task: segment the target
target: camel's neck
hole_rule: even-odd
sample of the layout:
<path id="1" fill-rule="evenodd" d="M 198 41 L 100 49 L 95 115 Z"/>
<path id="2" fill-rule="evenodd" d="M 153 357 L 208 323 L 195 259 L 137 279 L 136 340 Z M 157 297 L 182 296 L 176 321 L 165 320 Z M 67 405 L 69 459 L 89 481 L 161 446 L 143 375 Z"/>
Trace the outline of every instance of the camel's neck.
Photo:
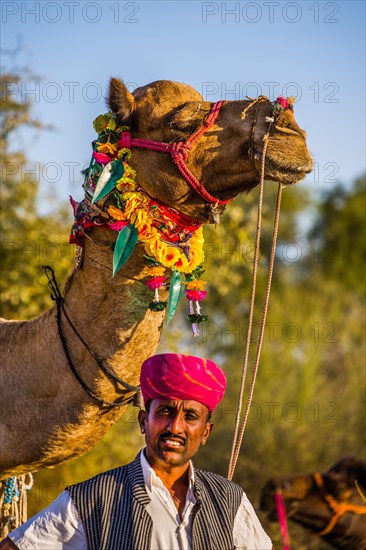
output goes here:
<path id="1" fill-rule="evenodd" d="M 136 383 L 141 362 L 154 352 L 159 340 L 163 313 L 150 311 L 148 307 L 152 292 L 145 284 L 143 271 L 146 267 L 143 257 L 143 247 L 138 245 L 126 264 L 116 275 L 112 278 L 112 255 L 111 244 L 115 239 L 115 234 L 106 229 L 93 228 L 89 238 L 85 238 L 85 249 L 81 268 L 72 274 L 66 285 L 64 294 L 66 311 L 73 323 L 94 352 L 105 361 L 122 377 L 126 372 L 133 373 L 132 383 Z M 94 363 L 85 349 L 68 328 L 69 337 L 77 348 L 79 356 L 84 356 Z M 97 368 L 93 363 L 93 371 Z M 64 326 L 68 324 L 63 320 Z"/>
<path id="2" fill-rule="evenodd" d="M 140 296 L 145 294 L 148 302 L 148 290 L 142 279 L 142 272 L 145 267 L 142 252 L 138 246 L 123 268 L 113 278 L 112 273 L 112 255 L 111 245 L 115 239 L 111 231 L 107 229 L 93 229 L 90 233 L 90 237 L 85 237 L 85 245 L 81 267 L 72 274 L 65 287 L 65 301 L 69 314 L 81 324 L 85 323 L 88 328 L 96 324 L 100 327 L 106 329 L 109 325 L 112 318 L 116 322 L 118 328 L 126 328 L 132 322 L 136 321 L 137 310 L 129 321 L 126 317 L 126 306 L 128 309 L 128 298 L 132 290 Z M 146 310 L 147 302 L 141 304 L 141 309 Z"/>

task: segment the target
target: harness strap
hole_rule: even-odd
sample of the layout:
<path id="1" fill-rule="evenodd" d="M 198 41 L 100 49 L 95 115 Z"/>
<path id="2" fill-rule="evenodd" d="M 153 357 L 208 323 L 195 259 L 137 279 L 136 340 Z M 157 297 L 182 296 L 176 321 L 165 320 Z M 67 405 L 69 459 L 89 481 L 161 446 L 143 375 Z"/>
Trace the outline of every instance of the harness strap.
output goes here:
<path id="1" fill-rule="evenodd" d="M 323 498 L 328 505 L 330 509 L 334 514 L 331 518 L 328 524 L 318 535 L 323 536 L 330 533 L 335 526 L 340 517 L 344 514 L 348 512 L 359 514 L 366 514 L 366 506 L 362 506 L 344 503 L 339 502 L 328 494 L 327 494 L 325 490 L 324 481 L 322 476 L 319 472 L 315 472 L 312 476 L 317 486 L 320 491 Z"/>
<path id="2" fill-rule="evenodd" d="M 84 382 L 77 370 L 72 360 L 65 335 L 63 330 L 62 321 L 62 314 L 63 312 L 71 328 L 87 350 L 96 361 L 99 367 L 109 379 L 119 383 L 128 391 L 140 392 L 139 386 L 133 386 L 120 378 L 91 350 L 73 324 L 68 316 L 64 306 L 64 299 L 61 293 L 52 268 L 50 266 L 42 265 L 48 280 L 49 287 L 51 291 L 51 299 L 56 302 L 57 313 L 56 318 L 59 336 L 70 370 L 80 385 L 90 398 L 97 402 L 100 406 L 110 408 L 125 406 L 128 403 L 111 402 L 101 398 Z"/>
<path id="3" fill-rule="evenodd" d="M 221 200 L 215 197 L 208 192 L 189 169 L 186 164 L 189 154 L 194 144 L 215 122 L 219 114 L 224 101 L 219 101 L 214 103 L 207 118 L 206 122 L 185 141 L 169 143 L 156 141 L 147 139 L 133 138 L 131 132 L 127 131 L 122 132 L 118 144 L 118 148 L 124 148 L 139 147 L 166 153 L 170 153 L 172 160 L 177 166 L 184 178 L 188 183 L 207 203 L 217 205 L 226 205 L 234 199 Z"/>

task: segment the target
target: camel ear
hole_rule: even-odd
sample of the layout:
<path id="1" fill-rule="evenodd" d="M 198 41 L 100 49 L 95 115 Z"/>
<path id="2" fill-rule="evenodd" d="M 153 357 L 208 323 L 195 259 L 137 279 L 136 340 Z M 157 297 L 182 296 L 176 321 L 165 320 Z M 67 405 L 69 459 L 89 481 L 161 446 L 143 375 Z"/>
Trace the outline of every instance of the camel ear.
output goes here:
<path id="1" fill-rule="evenodd" d="M 123 82 L 116 78 L 111 78 L 109 86 L 108 102 L 107 102 L 110 109 L 117 117 L 118 122 L 123 123 L 128 122 L 132 113 L 134 109 L 134 104 L 135 104 L 133 95 L 129 92 Z"/>

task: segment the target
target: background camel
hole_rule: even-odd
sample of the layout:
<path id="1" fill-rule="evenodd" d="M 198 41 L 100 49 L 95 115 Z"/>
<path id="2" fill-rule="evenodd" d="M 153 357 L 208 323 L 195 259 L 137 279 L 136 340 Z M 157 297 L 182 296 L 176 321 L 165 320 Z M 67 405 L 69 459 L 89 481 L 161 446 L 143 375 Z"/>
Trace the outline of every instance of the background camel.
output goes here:
<path id="1" fill-rule="evenodd" d="M 281 491 L 285 502 L 288 518 L 305 527 L 312 533 L 321 536 L 326 541 L 336 548 L 346 550 L 366 550 L 366 504 L 362 497 L 366 492 L 366 462 L 352 458 L 346 458 L 341 460 L 326 472 L 322 474 L 283 476 L 269 480 L 264 487 L 261 494 L 260 509 L 268 514 L 270 520 L 277 521 L 274 497 L 276 491 Z M 340 516 L 335 522 L 335 515 L 339 509 Z M 330 523 L 334 517 L 334 523 Z"/>
<path id="2" fill-rule="evenodd" d="M 62 462 L 81 455 L 96 444 L 107 430 L 121 416 L 123 408 L 102 407 L 86 394 L 69 369 L 60 341 L 53 307 L 33 321 L 5 321 L 1 323 L 2 388 L 1 461 L 0 477 L 15 475 Z M 88 229 L 82 266 L 71 275 L 64 290 L 66 312 L 94 354 L 119 376 L 132 385 L 137 385 L 141 362 L 154 352 L 159 340 L 164 313 L 150 311 L 147 306 L 152 292 L 143 282 L 145 265 L 143 248 L 139 243 L 125 266 L 112 279 L 111 264 L 111 246 L 116 239 L 114 231 L 101 227 Z M 264 136 L 269 128 L 266 118 L 272 114 L 272 103 L 266 101 L 249 110 L 245 121 L 240 116 L 248 101 L 227 101 L 223 105 L 215 124 L 191 149 L 187 165 L 210 194 L 223 201 L 250 190 L 258 184 Z M 147 138 L 169 143 L 184 140 L 203 124 L 211 108 L 192 87 L 167 81 L 159 81 L 137 89 L 132 96 L 119 80 L 111 79 L 109 105 L 119 124 L 129 125 L 134 138 Z M 138 182 L 148 195 L 201 223 L 212 222 L 212 210 L 204 199 L 189 186 L 167 154 L 133 147 L 130 164 L 136 170 Z M 312 161 L 306 146 L 305 134 L 296 123 L 291 109 L 285 109 L 270 130 L 265 167 L 265 178 L 292 184 L 302 179 L 312 168 Z M 97 368 L 95 360 L 68 325 L 64 330 L 71 356 L 81 379 L 105 401 L 124 403 L 134 394 L 106 378 Z M 162 298 L 166 299 L 167 291 L 162 290 Z"/>

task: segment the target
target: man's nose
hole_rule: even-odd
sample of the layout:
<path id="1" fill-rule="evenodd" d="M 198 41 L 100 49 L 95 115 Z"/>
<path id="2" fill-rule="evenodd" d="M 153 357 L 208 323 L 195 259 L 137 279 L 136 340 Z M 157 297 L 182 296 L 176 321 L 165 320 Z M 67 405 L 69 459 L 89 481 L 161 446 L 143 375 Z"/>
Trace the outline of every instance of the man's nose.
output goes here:
<path id="1" fill-rule="evenodd" d="M 171 432 L 171 433 L 175 433 L 177 434 L 182 432 L 184 428 L 184 422 L 182 414 L 178 413 L 172 415 L 170 419 L 169 425 L 168 427 Z"/>

